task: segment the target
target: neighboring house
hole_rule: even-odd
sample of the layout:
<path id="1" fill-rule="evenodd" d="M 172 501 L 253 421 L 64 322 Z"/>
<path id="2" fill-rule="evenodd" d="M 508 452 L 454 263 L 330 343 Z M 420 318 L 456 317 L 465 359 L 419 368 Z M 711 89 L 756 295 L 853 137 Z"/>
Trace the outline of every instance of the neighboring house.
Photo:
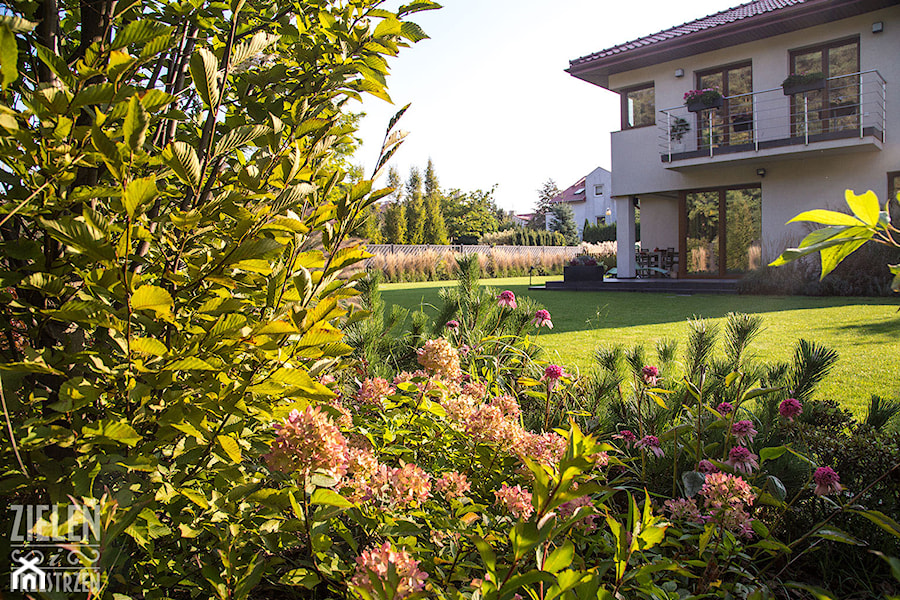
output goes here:
<path id="1" fill-rule="evenodd" d="M 611 172 L 599 167 L 549 201 L 551 204 L 566 203 L 573 209 L 579 236 L 583 234 L 584 223 L 586 219 L 592 224 L 610 224 L 615 223 L 616 208 L 610 194 L 611 184 Z M 548 213 L 546 217 L 546 225 L 549 230 L 552 223 L 552 214 Z"/>
<path id="2" fill-rule="evenodd" d="M 510 219 L 515 225 L 524 227 L 528 225 L 534 217 L 534 213 L 529 213 L 525 214 L 511 214 Z"/>
<path id="3" fill-rule="evenodd" d="M 621 130 L 612 134 L 612 193 L 618 213 L 618 276 L 634 277 L 634 208 L 639 205 L 642 243 L 645 248 L 673 248 L 679 252 L 679 277 L 732 277 L 768 262 L 809 231 L 802 225 L 785 223 L 803 210 L 843 206 L 844 189 L 875 191 L 883 202 L 900 184 L 900 0 L 759 0 L 571 61 L 569 74 L 621 95 Z M 685 91 L 715 87 L 726 97 L 721 108 L 692 113 L 683 105 Z M 821 72 L 825 78 L 822 89 L 788 96 L 780 85 L 789 74 Z"/>

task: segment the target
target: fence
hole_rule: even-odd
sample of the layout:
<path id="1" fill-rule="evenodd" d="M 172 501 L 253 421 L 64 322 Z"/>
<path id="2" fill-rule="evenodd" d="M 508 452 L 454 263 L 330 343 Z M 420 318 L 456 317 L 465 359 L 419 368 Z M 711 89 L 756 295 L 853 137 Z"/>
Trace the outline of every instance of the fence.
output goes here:
<path id="1" fill-rule="evenodd" d="M 392 255 L 396 254 L 414 256 L 431 251 L 441 253 L 449 252 L 467 254 L 495 254 L 520 257 L 538 258 L 545 255 L 563 256 L 569 258 L 583 251 L 582 246 L 504 246 L 474 245 L 411 245 L 373 244 L 366 246 L 367 250 L 374 255 Z"/>

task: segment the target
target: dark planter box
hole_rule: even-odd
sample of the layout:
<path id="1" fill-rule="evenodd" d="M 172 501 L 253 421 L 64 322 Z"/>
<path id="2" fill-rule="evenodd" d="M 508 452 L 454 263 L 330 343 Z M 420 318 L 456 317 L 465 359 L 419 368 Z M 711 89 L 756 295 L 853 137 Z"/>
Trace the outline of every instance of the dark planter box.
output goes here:
<path id="1" fill-rule="evenodd" d="M 722 107 L 724 102 L 724 98 L 720 97 L 708 104 L 706 104 L 699 100 L 686 102 L 687 111 L 696 113 L 711 109 L 717 109 Z"/>
<path id="2" fill-rule="evenodd" d="M 589 266 L 585 265 L 579 265 L 575 266 L 564 266 L 564 282 L 602 281 L 605 273 L 605 265 L 599 265 Z"/>
<path id="3" fill-rule="evenodd" d="M 734 132 L 744 132 L 751 131 L 753 127 L 752 116 L 748 114 L 738 114 L 732 115 L 731 119 Z"/>
<path id="4" fill-rule="evenodd" d="M 787 96 L 818 90 L 824 89 L 825 85 L 825 79 L 799 84 L 787 85 L 783 85 L 783 93 Z"/>
<path id="5" fill-rule="evenodd" d="M 854 103 L 842 104 L 844 105 L 836 104 L 831 104 L 831 113 L 832 117 L 854 116 L 857 112 L 857 105 Z"/>

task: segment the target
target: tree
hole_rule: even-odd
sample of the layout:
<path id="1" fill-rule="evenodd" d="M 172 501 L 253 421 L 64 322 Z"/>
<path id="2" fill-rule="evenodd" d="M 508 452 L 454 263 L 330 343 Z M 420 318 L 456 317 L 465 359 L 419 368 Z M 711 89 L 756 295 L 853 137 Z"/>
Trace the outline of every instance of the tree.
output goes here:
<path id="1" fill-rule="evenodd" d="M 403 197 L 402 181 L 399 172 L 396 167 L 392 165 L 389 168 L 387 178 L 387 187 L 393 190 L 389 196 L 394 202 L 402 201 Z"/>
<path id="2" fill-rule="evenodd" d="M 449 244 L 449 240 L 448 233 L 441 207 L 440 197 L 437 195 L 431 195 L 426 201 L 426 216 L 424 226 L 424 242 L 430 244 L 443 245 Z"/>
<path id="3" fill-rule="evenodd" d="M 567 203 L 561 202 L 554 205 L 551 209 L 551 231 L 560 233 L 565 237 L 567 245 L 577 245 L 579 241 L 577 227 L 573 210 Z"/>
<path id="4" fill-rule="evenodd" d="M 411 167 L 405 188 L 406 203 L 407 235 L 408 244 L 421 244 L 425 243 L 425 236 L 424 232 L 426 215 L 423 191 L 423 183 L 421 173 L 417 167 Z"/>
<path id="5" fill-rule="evenodd" d="M 467 193 L 454 189 L 443 197 L 443 213 L 446 219 L 448 231 L 451 239 L 458 243 L 475 243 L 482 235 L 497 231 L 496 205 L 493 198 L 494 188 L 488 191 L 478 190 Z"/>
<path id="6" fill-rule="evenodd" d="M 407 243 L 407 224 L 406 207 L 403 202 L 392 202 L 387 204 L 384 213 L 382 236 L 384 243 L 397 244 L 403 244 Z"/>
<path id="7" fill-rule="evenodd" d="M 0 344 L 4 391 L 3 504 L 56 501 L 103 515 L 89 541 L 103 544 L 104 595 L 140 598 L 252 598 L 284 595 L 277 586 L 301 561 L 314 566 L 321 545 L 311 535 L 284 537 L 261 523 L 271 515 L 286 531 L 299 532 L 324 523 L 308 508 L 314 482 L 275 473 L 261 456 L 274 440 L 273 421 L 336 396 L 316 378 L 334 369 L 351 350 L 340 331 L 356 314 L 346 299 L 355 295 L 353 278 L 340 277 L 343 268 L 365 259 L 365 251 L 349 239 L 367 209 L 388 193 L 364 179 L 346 187 L 341 145 L 354 143 L 342 106 L 366 92 L 386 99 L 387 59 L 424 35 L 405 15 L 437 6 L 424 0 L 392 12 L 373 0 L 266 2 L 138 2 L 44 0 L 6 3 L 0 22 L 0 232 L 2 236 L 0 314 L 7 343 Z M 389 131 L 372 179 L 377 179 L 402 136 Z"/>
<path id="8" fill-rule="evenodd" d="M 425 169 L 424 178 L 424 191 L 426 199 L 440 194 L 439 182 L 435 170 L 432 160 L 429 158 Z"/>
<path id="9" fill-rule="evenodd" d="M 534 211 L 534 216 L 528 224 L 529 228 L 541 230 L 546 229 L 546 215 L 549 214 L 552 207 L 551 200 L 561 193 L 552 177 L 546 181 L 538 192 L 538 201 Z"/>

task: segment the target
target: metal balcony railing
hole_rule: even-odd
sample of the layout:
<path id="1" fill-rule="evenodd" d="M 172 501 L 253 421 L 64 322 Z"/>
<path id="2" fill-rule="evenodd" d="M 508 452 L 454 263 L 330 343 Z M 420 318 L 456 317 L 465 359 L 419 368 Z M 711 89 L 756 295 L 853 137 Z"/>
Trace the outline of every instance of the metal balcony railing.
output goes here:
<path id="1" fill-rule="evenodd" d="M 871 70 L 826 79 L 822 89 L 786 96 L 781 87 L 726 97 L 722 107 L 691 113 L 684 105 L 658 111 L 657 123 L 661 158 L 662 162 L 675 163 L 680 160 L 748 151 L 759 151 L 789 145 L 803 145 L 823 141 L 871 136 L 884 141 L 886 118 L 886 83 L 877 70 Z"/>

